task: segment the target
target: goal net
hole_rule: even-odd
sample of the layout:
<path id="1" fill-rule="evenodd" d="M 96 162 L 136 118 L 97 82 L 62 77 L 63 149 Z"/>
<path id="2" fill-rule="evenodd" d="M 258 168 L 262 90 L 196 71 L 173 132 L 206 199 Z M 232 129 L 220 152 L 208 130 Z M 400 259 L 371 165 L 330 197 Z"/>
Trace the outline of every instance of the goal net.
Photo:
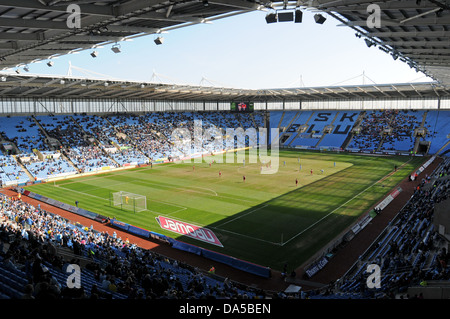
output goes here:
<path id="1" fill-rule="evenodd" d="M 141 195 L 128 192 L 117 192 L 113 193 L 112 201 L 113 205 L 122 209 L 130 210 L 134 212 L 139 212 L 147 209 L 146 196 Z"/>

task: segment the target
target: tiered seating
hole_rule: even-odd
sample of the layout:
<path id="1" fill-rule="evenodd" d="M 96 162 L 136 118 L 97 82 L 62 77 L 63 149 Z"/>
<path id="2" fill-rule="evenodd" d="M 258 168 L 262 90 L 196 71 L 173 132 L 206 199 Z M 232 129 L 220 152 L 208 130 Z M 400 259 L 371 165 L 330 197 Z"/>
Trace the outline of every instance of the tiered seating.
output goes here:
<path id="1" fill-rule="evenodd" d="M 220 122 L 216 119 L 222 115 L 212 112 L 202 112 L 200 113 L 193 113 L 195 123 L 202 123 L 202 129 L 203 129 L 201 140 L 202 145 L 201 146 L 204 151 L 211 153 L 221 151 L 225 148 L 224 143 L 222 139 L 223 132 L 222 131 L 223 127 L 220 126 Z"/>
<path id="2" fill-rule="evenodd" d="M 279 128 L 281 129 L 283 128 L 287 128 L 291 122 L 300 112 L 298 111 L 285 111 L 281 123 L 273 123 L 277 125 L 279 124 Z M 283 113 L 284 112 L 280 112 L 280 117 Z M 272 122 L 271 120 L 271 124 L 272 126 Z M 271 113 L 276 113 L 274 112 L 273 112 Z M 295 121 L 294 123 L 296 123 Z M 307 118 L 306 119 L 307 121 Z"/>
<path id="3" fill-rule="evenodd" d="M 25 171 L 21 168 L 13 157 L 14 156 L 8 156 L 0 155 L 0 179 L 6 186 L 12 182 L 20 184 L 28 182 L 29 178 Z"/>
<path id="4" fill-rule="evenodd" d="M 5 197 L 0 203 L 0 219 L 0 235 L 3 240 L 7 239 L 8 244 L 0 252 L 0 299 L 18 299 L 25 295 L 25 286 L 30 285 L 36 289 L 30 295 L 36 298 L 48 298 L 48 294 L 42 295 L 36 292 L 41 283 L 45 282 L 54 287 L 51 299 L 74 298 L 140 299 L 149 298 L 255 298 L 257 294 L 254 289 L 203 273 L 189 266 L 148 251 L 117 237 L 114 232 L 112 236 L 81 225 L 73 225 L 63 218 L 41 210 L 37 210 L 31 205 Z M 65 270 L 67 264 L 76 261 L 81 268 L 81 289 L 72 289 L 67 286 L 68 274 Z M 35 226 L 27 231 L 24 225 L 28 223 L 29 218 Z M 29 254 L 27 248 L 31 242 L 33 246 L 33 252 Z M 13 257 L 10 263 L 2 262 L 9 257 Z M 27 223 L 20 223 L 23 218 Z"/>
<path id="5" fill-rule="evenodd" d="M 19 150 L 24 154 L 32 154 L 34 149 L 47 150 L 47 146 L 44 142 L 44 136 L 42 132 L 38 126 L 32 118 L 27 116 L 15 116 L 11 117 L 0 117 L 0 130 L 4 132 L 4 135 L 8 137 L 10 141 L 14 142 Z"/>
<path id="6" fill-rule="evenodd" d="M 114 162 L 110 157 L 105 155 L 103 150 L 97 146 L 77 146 L 79 147 L 74 147 L 68 150 L 67 153 L 73 163 L 83 172 L 89 172 L 101 170 L 107 167 L 113 168 L 118 166 Z"/>
<path id="7" fill-rule="evenodd" d="M 434 172 L 433 176 L 421 182 L 422 189 L 418 190 L 400 212 L 398 216 L 385 231 L 360 260 L 357 266 L 344 279 L 339 288 L 339 292 L 350 293 L 360 293 L 365 290 L 367 276 L 366 269 L 368 264 L 376 264 L 380 266 L 383 274 L 381 288 L 376 291 L 386 293 L 390 292 L 403 293 L 411 284 L 417 284 L 424 279 L 446 279 L 450 273 L 450 267 L 444 268 L 437 262 L 443 243 L 432 223 L 432 218 L 434 210 L 434 205 L 449 196 L 450 180 L 443 178 L 439 178 L 442 168 L 446 174 L 450 173 L 450 159 L 448 159 Z"/>
<path id="8" fill-rule="evenodd" d="M 341 148 L 346 139 L 351 131 L 360 113 L 359 111 L 339 111 L 338 115 L 333 123 L 333 128 L 331 133 L 326 134 L 320 142 L 318 147 L 322 147 Z"/>
<path id="9" fill-rule="evenodd" d="M 149 113 L 139 116 L 131 116 L 127 120 L 126 124 L 115 126 L 119 131 L 127 135 L 133 143 L 134 147 L 140 151 L 148 158 L 152 161 L 157 161 L 161 159 L 166 159 L 171 155 L 172 147 L 168 139 L 165 134 L 169 134 L 170 130 L 165 130 L 164 121 L 160 121 L 157 114 L 153 113 Z"/>
<path id="10" fill-rule="evenodd" d="M 96 138 L 100 143 L 100 147 L 110 154 L 108 155 L 120 165 L 135 164 L 145 164 L 149 162 L 149 159 L 138 150 L 128 143 L 127 139 L 119 134 L 107 119 L 103 117 L 94 115 L 78 115 L 73 117 L 77 123 L 81 125 L 85 131 Z M 117 115 L 114 120 L 117 122 L 120 115 Z"/>
<path id="11" fill-rule="evenodd" d="M 392 133 L 385 136 L 381 149 L 386 150 L 411 151 L 414 147 L 415 140 L 414 133 L 415 129 L 421 126 L 423 116 L 425 112 L 423 111 L 417 111 L 412 110 L 408 111 L 399 111 L 395 112 L 394 116 L 389 124 L 392 129 Z"/>
<path id="12" fill-rule="evenodd" d="M 425 127 L 427 128 L 429 134 L 425 140 L 431 141 L 430 150 L 428 151 L 432 154 L 436 153 L 449 139 L 447 136 L 450 134 L 449 128 L 450 118 L 450 111 L 441 111 L 436 110 L 432 111 L 428 111 L 426 117 Z"/>
<path id="13" fill-rule="evenodd" d="M 22 162 L 25 167 L 33 176 L 37 180 L 46 178 L 50 175 L 55 176 L 55 175 L 64 174 L 74 170 L 64 158 L 60 158 L 56 160 L 49 159 L 45 157 L 41 160 L 36 155 L 37 151 L 44 153 L 49 152 L 50 148 L 46 141 L 45 135 L 36 123 L 32 117 L 14 117 L 8 118 L 2 117 L 0 121 L 2 121 L 2 128 L 5 129 L 4 134 L 7 138 L 16 144 L 20 152 L 16 157 L 23 158 L 31 158 L 32 162 L 22 161 Z M 17 181 L 24 182 L 24 179 L 29 180 L 25 173 L 22 173 L 22 169 L 18 169 Z M 38 117 L 41 118 L 50 118 L 48 117 Z"/>
<path id="14" fill-rule="evenodd" d="M 4 256 L 0 255 L 0 299 L 21 299 L 25 291 L 25 287 L 28 283 L 26 274 L 23 270 L 11 267 L 7 264 L 7 260 Z"/>
<path id="15" fill-rule="evenodd" d="M 290 116 L 289 117 L 287 111 L 280 126 L 281 127 L 286 127 L 285 133 L 293 134 L 285 141 L 284 145 L 290 145 L 291 142 L 297 138 L 298 129 L 299 129 L 301 125 L 309 124 L 308 123 L 308 122 L 313 113 L 312 111 L 303 111 L 299 112 L 288 112 L 295 117 L 294 121 Z"/>
<path id="16" fill-rule="evenodd" d="M 77 171 L 71 164 L 61 157 L 57 158 L 47 158 L 46 156 L 44 161 L 37 160 L 33 160 L 24 164 L 27 169 L 35 178 L 35 180 L 43 180 L 48 178 L 60 176 L 70 174 L 76 174 Z M 51 152 L 42 152 L 44 156 L 47 155 L 54 154 Z"/>
<path id="17" fill-rule="evenodd" d="M 105 154 L 101 147 L 95 145 L 95 141 L 89 141 L 89 137 L 70 116 L 59 115 L 54 117 L 58 125 L 47 131 L 49 136 L 60 141 L 66 154 L 79 170 L 86 172 L 100 170 L 104 167 L 113 167 L 117 166 L 113 160 Z"/>
<path id="18" fill-rule="evenodd" d="M 385 127 L 388 127 L 395 113 L 395 110 L 385 110 L 381 111 L 368 111 L 365 116 L 360 126 L 361 130 L 359 134 L 355 135 L 350 143 L 347 148 L 352 149 L 358 149 L 364 151 L 373 151 L 377 150 L 382 140 L 382 133 Z"/>
<path id="19" fill-rule="evenodd" d="M 323 135 L 323 131 L 326 126 L 332 124 L 335 117 L 336 117 L 337 111 L 318 111 L 313 113 L 307 124 L 308 124 L 308 128 L 305 132 L 300 134 L 292 141 L 291 146 L 305 146 L 313 148 L 317 146 Z"/>

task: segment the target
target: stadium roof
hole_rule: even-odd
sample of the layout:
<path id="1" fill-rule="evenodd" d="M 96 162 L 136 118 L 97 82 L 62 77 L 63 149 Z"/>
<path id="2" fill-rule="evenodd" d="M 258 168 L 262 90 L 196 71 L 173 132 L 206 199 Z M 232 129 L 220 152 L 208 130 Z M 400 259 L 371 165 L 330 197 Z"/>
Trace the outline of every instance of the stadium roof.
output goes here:
<path id="1" fill-rule="evenodd" d="M 103 79 L 80 78 L 65 76 L 47 76 L 27 74 L 14 74 L 0 77 L 0 96 L 20 98 L 65 98 L 129 99 L 162 100 L 218 101 L 246 100 L 251 101 L 286 101 L 309 100 L 335 100 L 410 99 L 450 97 L 450 89 L 429 82 L 421 83 L 356 85 L 350 86 L 310 87 L 275 89 L 241 89 L 207 86 L 180 85 L 144 82 L 118 81 L 111 81 Z"/>
<path id="2" fill-rule="evenodd" d="M 41 60 L 48 60 L 59 55 L 64 55 L 82 50 L 91 50 L 97 46 L 116 43 L 128 39 L 167 31 L 255 10 L 263 10 L 280 12 L 297 8 L 314 12 L 325 12 L 337 19 L 344 25 L 354 29 L 356 36 L 402 61 L 432 77 L 440 85 L 447 86 L 450 82 L 450 0 L 406 0 L 402 1 L 316 0 L 295 1 L 281 0 L 270 1 L 266 0 L 66 0 L 0 0 L 0 68 L 13 68 Z M 378 5 L 380 9 L 380 25 L 370 26 L 367 21 L 373 22 L 373 11 L 369 11 L 369 5 Z M 80 13 L 80 24 L 76 25 L 77 10 L 71 11 L 68 5 L 79 5 Z"/>
<path id="3" fill-rule="evenodd" d="M 340 21 L 345 25 L 354 29 L 357 36 L 363 38 L 368 45 L 372 43 L 380 49 L 391 55 L 396 59 L 400 59 L 411 67 L 421 71 L 444 85 L 450 84 L 450 1 L 446 0 L 361 1 L 351 0 L 326 0 L 315 2 L 320 3 L 317 8 L 325 11 Z M 378 5 L 381 10 L 379 25 L 373 26 L 374 8 L 368 5 Z"/>

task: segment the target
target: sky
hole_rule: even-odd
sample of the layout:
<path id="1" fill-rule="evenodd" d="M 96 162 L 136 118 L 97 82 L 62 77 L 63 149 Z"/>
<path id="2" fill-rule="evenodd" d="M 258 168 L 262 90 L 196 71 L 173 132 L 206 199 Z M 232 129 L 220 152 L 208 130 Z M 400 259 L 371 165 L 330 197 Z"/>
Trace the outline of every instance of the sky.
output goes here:
<path id="1" fill-rule="evenodd" d="M 56 58 L 53 67 L 48 67 L 45 62 L 29 64 L 30 74 L 51 75 L 66 75 L 71 71 L 72 76 L 117 80 L 212 86 L 232 88 L 253 89 L 311 87 L 342 85 L 348 85 L 427 82 L 431 80 L 399 60 L 395 60 L 388 54 L 375 47 L 367 48 L 364 39 L 355 37 L 355 31 L 348 27 L 339 26 L 340 22 L 328 15 L 324 25 L 316 24 L 311 10 L 304 12 L 302 23 L 282 22 L 267 24 L 265 18 L 266 12 L 257 11 L 242 14 L 214 21 L 210 24 L 200 24 L 177 29 L 163 34 L 164 42 L 160 46 L 154 43 L 155 35 L 150 35 L 119 43 L 121 48 L 121 53 L 112 53 L 110 44 L 96 50 L 100 54 L 95 58 L 91 57 L 89 50 Z"/>

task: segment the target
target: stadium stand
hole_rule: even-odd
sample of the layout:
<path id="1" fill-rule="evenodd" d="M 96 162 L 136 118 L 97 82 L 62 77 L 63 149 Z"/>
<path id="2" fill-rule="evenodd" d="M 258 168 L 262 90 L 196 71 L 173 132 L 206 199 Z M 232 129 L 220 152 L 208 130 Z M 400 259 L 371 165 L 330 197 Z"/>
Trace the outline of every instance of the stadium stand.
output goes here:
<path id="1" fill-rule="evenodd" d="M 425 286 L 428 281 L 448 282 L 450 278 L 450 270 L 448 263 L 450 256 L 447 250 L 447 242 L 438 232 L 433 222 L 433 217 L 435 205 L 448 199 L 450 195 L 450 159 L 446 158 L 435 170 L 430 176 L 423 177 L 420 184 L 413 195 L 378 238 L 360 258 L 356 264 L 332 287 L 327 287 L 325 297 L 323 293 L 314 292 L 312 298 L 340 298 L 344 296 L 351 298 L 402 298 L 415 297 L 407 293 L 408 289 L 414 285 Z M 383 274 L 380 288 L 368 289 L 366 284 L 369 274 L 365 271 L 370 264 L 380 265 Z"/>
<path id="2" fill-rule="evenodd" d="M 426 129 L 426 137 L 422 137 L 422 140 L 428 140 L 431 142 L 429 151 L 432 155 L 439 151 L 442 146 L 449 140 L 448 135 L 449 134 L 448 127 L 450 112 L 446 111 L 429 111 L 426 115 L 425 127 Z"/>
<path id="3" fill-rule="evenodd" d="M 92 298 L 115 299 L 169 298 L 266 298 L 269 294 L 273 298 L 350 299 L 394 298 L 405 295 L 412 286 L 433 280 L 448 281 L 450 273 L 445 243 L 432 222 L 435 205 L 448 199 L 450 182 L 450 160 L 446 158 L 430 176 L 423 177 L 420 187 L 376 241 L 338 283 L 322 289 L 292 294 L 262 291 L 206 273 L 193 267 L 143 249 L 122 239 L 79 224 L 72 224 L 63 218 L 19 200 L 3 196 L 0 201 L 0 298 Z M 14 181 L 19 184 L 31 181 L 26 171 L 33 177 L 43 179 L 58 173 L 96 170 L 106 166 L 122 166 L 134 161 L 156 160 L 186 154 L 172 148 L 172 129 L 182 126 L 192 133 L 196 120 L 202 120 L 203 128 L 218 128 L 223 130 L 229 127 L 256 128 L 265 124 L 265 113 L 259 112 L 247 115 L 224 112 L 159 112 L 141 114 L 114 114 L 106 116 L 78 114 L 31 117 L 16 117 L 13 122 L 0 117 L 8 125 L 2 128 L 3 140 L 16 144 L 19 156 L 30 150 L 23 143 L 37 145 L 41 160 L 33 151 L 33 158 L 25 165 L 21 166 L 21 160 L 9 154 L 0 156 L 0 178 L 4 181 Z M 385 149 L 411 150 L 417 143 L 414 135 L 417 128 L 426 127 L 428 134 L 419 138 L 432 141 L 430 151 L 439 150 L 449 139 L 437 133 L 445 130 L 449 112 L 439 111 L 338 111 L 328 112 L 316 111 L 271 111 L 270 116 L 270 127 L 287 127 L 286 133 L 292 133 L 285 145 L 299 146 L 304 144 L 298 129 L 304 124 L 310 125 L 305 130 L 323 132 L 328 125 L 329 130 L 313 145 L 340 148 L 350 140 L 348 148 L 373 151 Z M 369 263 L 382 265 L 384 275 L 381 288 L 367 290 L 365 269 Z M 66 290 L 67 273 L 64 267 L 70 263 L 80 264 L 83 273 L 81 289 Z M 202 151 L 213 152 L 218 145 L 207 139 L 201 146 Z M 395 132 L 386 139 L 380 133 L 387 125 Z M 353 137 L 353 129 L 360 124 L 362 129 Z M 108 152 L 106 148 L 116 148 L 116 153 Z M 201 149 L 193 148 L 188 151 L 193 154 Z M 250 143 L 252 136 L 246 136 L 246 144 Z M 62 158 L 50 158 L 59 153 Z"/>
<path id="4" fill-rule="evenodd" d="M 34 180 L 45 180 L 49 178 L 124 166 L 145 164 L 224 150 L 234 147 L 255 145 L 266 142 L 266 135 L 258 128 L 265 127 L 266 119 L 266 112 L 261 111 L 245 114 L 222 111 L 220 112 L 154 112 L 142 114 L 125 114 L 91 115 L 83 114 L 4 117 L 0 118 L 2 129 L 2 145 L 9 144 L 9 151 L 2 147 L 2 152 L 7 156 L 15 155 L 12 159 L 2 158 L 2 167 L 9 167 L 10 171 L 2 175 L 5 181 L 21 183 Z M 410 153 L 433 154 L 439 151 L 449 140 L 446 134 L 435 134 L 439 131 L 445 131 L 449 118 L 449 112 L 436 110 L 422 111 L 417 110 L 323 111 L 272 111 L 267 113 L 270 120 L 270 128 L 280 128 L 280 146 L 294 148 L 346 150 L 356 152 Z M 242 128 L 245 135 L 238 135 L 233 139 L 216 139 L 216 135 L 226 135 L 227 128 Z M 195 125 L 201 122 L 204 133 L 200 145 L 194 133 Z M 17 166 L 13 175 L 11 167 L 15 161 Z M 419 146 L 425 142 L 425 150 Z M 178 135 L 172 134 L 178 128 Z"/>
<path id="5" fill-rule="evenodd" d="M 0 299 L 21 299 L 25 298 L 42 299 L 132 299 L 161 298 L 165 299 L 184 298 L 235 298 L 252 299 L 260 296 L 261 292 L 226 279 L 208 275 L 193 267 L 143 249 L 115 235 L 109 235 L 84 226 L 71 224 L 65 219 L 18 200 L 2 196 L 1 204 L 0 247 Z M 81 268 L 81 286 L 75 289 L 67 287 L 68 274 L 65 267 L 69 264 L 77 263 Z"/>
<path id="6" fill-rule="evenodd" d="M 0 155 L 0 180 L 2 185 L 7 186 L 15 183 L 20 184 L 30 181 L 29 177 L 27 175 L 18 164 L 12 155 Z"/>

